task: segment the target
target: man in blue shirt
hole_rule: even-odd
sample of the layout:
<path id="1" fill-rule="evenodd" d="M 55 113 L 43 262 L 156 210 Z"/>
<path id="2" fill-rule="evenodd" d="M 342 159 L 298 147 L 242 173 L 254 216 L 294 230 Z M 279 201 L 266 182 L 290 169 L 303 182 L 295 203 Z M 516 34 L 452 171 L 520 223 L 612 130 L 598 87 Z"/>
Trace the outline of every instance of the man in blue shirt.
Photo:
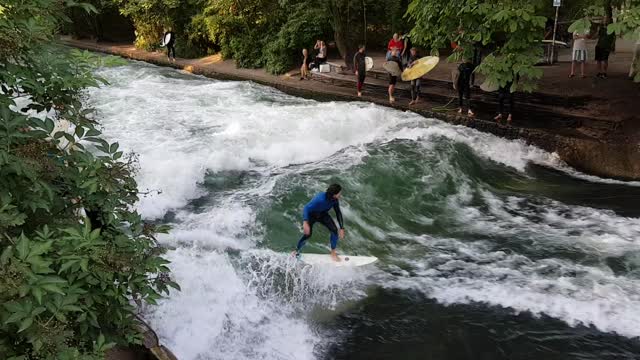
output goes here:
<path id="1" fill-rule="evenodd" d="M 331 247 L 331 256 L 334 261 L 341 261 L 336 252 L 338 238 L 344 238 L 344 227 L 342 214 L 339 205 L 339 200 L 342 188 L 339 184 L 331 184 L 325 192 L 318 193 L 303 209 L 303 235 L 299 240 L 295 254 L 299 255 L 301 249 L 312 235 L 312 231 L 314 223 L 319 222 L 323 224 L 331 233 L 330 239 Z M 339 231 L 329 213 L 332 208 L 334 209 L 339 226 Z"/>

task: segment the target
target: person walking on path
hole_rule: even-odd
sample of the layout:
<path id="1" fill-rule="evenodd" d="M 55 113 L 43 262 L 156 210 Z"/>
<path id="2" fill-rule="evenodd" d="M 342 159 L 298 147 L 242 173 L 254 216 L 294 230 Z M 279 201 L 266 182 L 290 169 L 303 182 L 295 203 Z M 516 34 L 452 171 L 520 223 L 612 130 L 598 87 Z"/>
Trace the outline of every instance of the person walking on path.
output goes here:
<path id="1" fill-rule="evenodd" d="M 403 34 L 400 38 L 403 42 L 403 49 L 401 54 L 401 58 L 403 63 L 403 65 L 407 66 L 410 62 L 409 60 L 410 56 L 410 49 L 412 49 L 412 43 L 410 38 L 408 34 Z"/>
<path id="2" fill-rule="evenodd" d="M 404 41 L 400 39 L 398 33 L 394 33 L 392 39 L 389 41 L 387 51 L 386 59 L 387 61 L 391 61 L 392 52 L 394 49 L 398 51 L 397 55 L 398 54 L 399 54 L 403 51 L 404 47 Z"/>
<path id="3" fill-rule="evenodd" d="M 392 105 L 395 101 L 394 94 L 395 88 L 397 81 L 397 76 L 395 76 L 390 73 L 389 76 L 389 85 L 388 89 L 389 101 Z M 402 69 L 402 64 L 400 59 L 398 55 L 398 50 L 394 48 L 391 53 L 391 57 L 389 61 L 398 63 L 397 64 L 401 71 Z"/>
<path id="4" fill-rule="evenodd" d="M 413 105 L 418 103 L 419 99 L 421 82 L 420 78 L 411 80 L 411 101 L 408 105 Z M 411 47 L 408 60 L 408 68 L 412 67 L 420 58 L 415 47 Z"/>
<path id="5" fill-rule="evenodd" d="M 472 62 L 467 59 L 463 59 L 463 63 L 458 66 L 459 75 L 457 81 L 457 85 L 459 105 L 458 113 L 462 115 L 464 107 L 464 99 L 466 98 L 467 113 L 470 118 L 475 116 L 471 108 L 471 86 L 472 76 L 474 72 L 475 68 Z"/>
<path id="6" fill-rule="evenodd" d="M 571 68 L 571 72 L 569 76 L 571 78 L 575 77 L 575 64 L 579 61 L 581 68 L 581 77 L 584 78 L 585 76 L 584 72 L 585 66 L 587 59 L 587 49 L 586 40 L 589 34 L 577 32 L 573 34 L 574 43 L 573 44 L 573 51 Z"/>
<path id="7" fill-rule="evenodd" d="M 365 80 L 366 74 L 366 62 L 365 45 L 359 45 L 358 50 L 354 56 L 353 62 L 355 74 L 357 78 L 357 96 L 360 97 L 362 96 L 362 91 Z"/>
<path id="8" fill-rule="evenodd" d="M 512 120 L 512 114 L 514 106 L 514 102 L 513 93 L 511 92 L 512 82 L 508 82 L 505 86 L 500 87 L 498 91 L 499 104 L 498 115 L 493 119 L 500 123 L 505 113 L 505 109 L 504 104 L 507 103 L 507 124 L 511 124 Z"/>
<path id="9" fill-rule="evenodd" d="M 164 34 L 163 37 L 163 42 L 165 42 L 165 45 L 167 49 L 167 56 L 169 60 L 175 62 L 175 35 L 173 31 L 172 31 L 170 27 Z"/>
<path id="10" fill-rule="evenodd" d="M 595 59 L 597 63 L 598 71 L 597 77 L 604 79 L 608 78 L 607 77 L 608 63 L 608 59 L 610 54 L 615 48 L 615 33 L 608 34 L 607 27 L 610 23 L 609 18 L 605 16 L 603 23 L 600 27 L 598 31 L 598 40 L 597 44 L 595 48 Z"/>
<path id="11" fill-rule="evenodd" d="M 300 80 L 304 80 L 304 79 L 308 78 L 309 74 L 308 67 L 309 66 L 308 61 L 309 60 L 308 51 L 305 47 L 303 50 L 302 48 L 302 64 L 300 70 Z"/>
<path id="12" fill-rule="evenodd" d="M 640 75 L 640 30 L 638 30 L 638 38 L 637 38 L 635 46 L 633 59 L 630 67 L 629 76 L 629 77 L 632 81 L 639 73 Z"/>

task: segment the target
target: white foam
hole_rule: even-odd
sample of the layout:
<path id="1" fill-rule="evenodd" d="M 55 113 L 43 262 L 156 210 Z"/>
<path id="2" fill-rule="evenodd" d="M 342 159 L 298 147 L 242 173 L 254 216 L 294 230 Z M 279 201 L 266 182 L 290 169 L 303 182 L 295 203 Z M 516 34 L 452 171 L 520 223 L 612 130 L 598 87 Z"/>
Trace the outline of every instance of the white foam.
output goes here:
<path id="1" fill-rule="evenodd" d="M 293 308 L 286 303 L 259 297 L 236 272 L 227 255 L 216 252 L 205 252 L 194 249 L 179 249 L 168 254 L 173 275 L 182 288 L 182 292 L 173 292 L 171 297 L 162 301 L 159 307 L 151 307 L 145 316 L 158 332 L 161 339 L 180 359 L 313 359 L 313 349 L 318 341 L 303 319 L 293 313 Z"/>

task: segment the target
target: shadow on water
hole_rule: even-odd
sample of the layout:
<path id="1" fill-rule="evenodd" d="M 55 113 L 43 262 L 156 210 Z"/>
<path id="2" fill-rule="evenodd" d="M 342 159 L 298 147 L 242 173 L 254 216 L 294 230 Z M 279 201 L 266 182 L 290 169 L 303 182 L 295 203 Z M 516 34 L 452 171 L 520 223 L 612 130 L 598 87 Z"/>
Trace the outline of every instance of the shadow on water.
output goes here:
<path id="1" fill-rule="evenodd" d="M 582 326 L 572 327 L 561 321 L 547 317 L 536 318 L 526 313 L 514 314 L 511 310 L 482 304 L 456 305 L 445 306 L 414 292 L 378 289 L 375 293 L 329 323 L 321 325 L 325 334 L 337 342 L 323 351 L 322 358 L 358 360 L 385 359 L 462 360 L 566 360 L 570 359 L 593 360 L 630 360 L 640 358 L 640 340 L 627 338 L 612 334 L 603 333 L 591 328 Z"/>

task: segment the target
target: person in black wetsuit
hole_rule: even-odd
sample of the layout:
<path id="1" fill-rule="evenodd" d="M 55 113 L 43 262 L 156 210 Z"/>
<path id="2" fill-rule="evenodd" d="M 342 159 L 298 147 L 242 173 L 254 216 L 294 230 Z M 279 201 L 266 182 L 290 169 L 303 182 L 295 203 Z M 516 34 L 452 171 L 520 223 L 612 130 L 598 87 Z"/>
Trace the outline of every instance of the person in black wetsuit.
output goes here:
<path id="1" fill-rule="evenodd" d="M 167 37 L 167 35 L 171 35 L 169 41 L 165 43 L 165 45 L 167 49 L 167 55 L 169 60 L 175 62 L 175 36 L 174 32 L 170 29 L 164 33 L 163 37 L 163 41 L 165 41 Z"/>
<path id="2" fill-rule="evenodd" d="M 359 45 L 358 50 L 354 56 L 353 62 L 354 66 L 354 71 L 357 78 L 357 96 L 360 97 L 362 96 L 362 89 L 365 81 L 366 73 L 366 62 L 365 45 Z"/>
<path id="3" fill-rule="evenodd" d="M 508 109 L 507 114 L 507 123 L 510 124 L 512 120 L 512 113 L 514 105 L 514 101 L 513 96 L 511 89 L 513 82 L 509 82 L 504 86 L 500 87 L 498 91 L 499 103 L 498 115 L 494 118 L 497 122 L 501 121 L 505 112 L 504 105 L 506 100 Z"/>
<path id="4" fill-rule="evenodd" d="M 389 74 L 389 84 L 388 91 L 389 99 L 390 103 L 394 103 L 395 99 L 393 95 L 394 94 L 395 86 L 397 82 L 397 76 L 392 76 L 394 75 Z M 391 56 L 389 60 L 391 62 L 396 62 L 397 64 L 401 71 L 402 69 L 402 64 L 400 59 L 398 55 L 398 50 L 394 48 L 391 52 Z"/>
<path id="5" fill-rule="evenodd" d="M 459 108 L 458 113 L 462 114 L 464 106 L 464 97 L 467 101 L 467 108 L 468 116 L 471 117 L 476 116 L 471 109 L 471 87 L 472 75 L 475 69 L 474 65 L 467 59 L 464 59 L 462 64 L 458 66 L 459 76 L 457 81 L 457 85 L 459 104 Z"/>
<path id="6" fill-rule="evenodd" d="M 421 83 L 420 78 L 411 80 L 411 101 L 408 105 L 413 105 L 418 103 L 420 91 L 420 87 Z M 420 58 L 420 56 L 417 52 L 417 50 L 414 46 L 410 51 L 408 61 L 408 68 L 412 67 Z"/>
<path id="7" fill-rule="evenodd" d="M 323 224 L 330 232 L 331 256 L 334 261 L 341 261 L 336 252 L 338 239 L 344 238 L 344 226 L 342 214 L 340 210 L 339 201 L 341 195 L 342 187 L 338 184 L 331 184 L 325 192 L 318 193 L 303 209 L 303 234 L 298 243 L 294 255 L 299 256 L 300 251 L 308 239 L 312 236 L 313 226 L 316 222 Z M 334 209 L 339 226 L 339 231 L 329 213 L 330 209 Z"/>

